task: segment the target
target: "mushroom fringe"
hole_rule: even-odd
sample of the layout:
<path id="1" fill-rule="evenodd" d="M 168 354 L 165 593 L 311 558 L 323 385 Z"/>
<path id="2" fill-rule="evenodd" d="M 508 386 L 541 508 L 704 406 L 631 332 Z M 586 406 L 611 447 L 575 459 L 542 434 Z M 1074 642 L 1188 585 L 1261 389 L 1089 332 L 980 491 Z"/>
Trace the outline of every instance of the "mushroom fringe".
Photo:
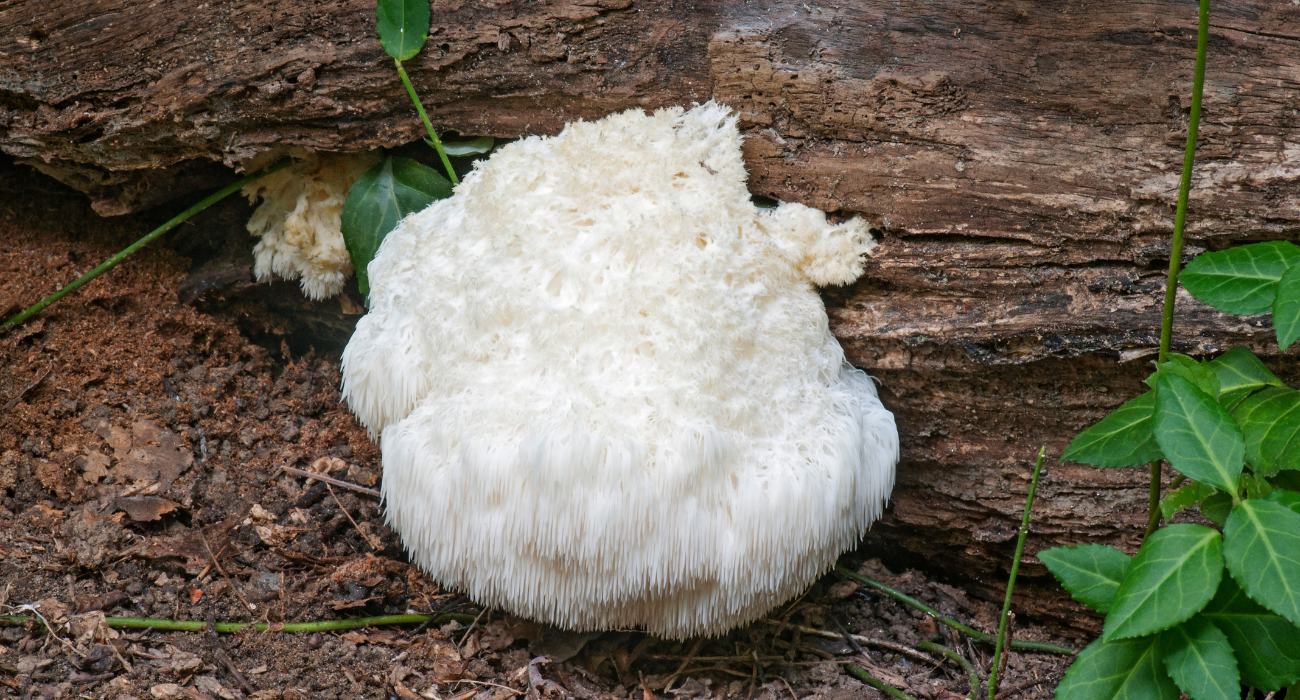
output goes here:
<path id="1" fill-rule="evenodd" d="M 864 256 L 875 244 L 861 218 L 831 226 L 821 212 L 790 202 L 764 213 L 750 202 L 736 121 L 728 109 L 710 102 L 690 110 L 629 111 L 594 122 L 573 122 L 556 138 L 531 137 L 505 146 L 471 172 L 452 196 L 408 217 L 387 237 L 369 268 L 372 307 L 344 352 L 344 396 L 382 448 L 387 518 L 422 569 L 481 603 L 577 631 L 637 626 L 670 638 L 719 633 L 753 620 L 802 591 L 857 542 L 881 512 L 893 484 L 899 442 L 892 415 L 880 404 L 871 378 L 846 363 L 814 285 L 849 284 L 863 272 Z"/>

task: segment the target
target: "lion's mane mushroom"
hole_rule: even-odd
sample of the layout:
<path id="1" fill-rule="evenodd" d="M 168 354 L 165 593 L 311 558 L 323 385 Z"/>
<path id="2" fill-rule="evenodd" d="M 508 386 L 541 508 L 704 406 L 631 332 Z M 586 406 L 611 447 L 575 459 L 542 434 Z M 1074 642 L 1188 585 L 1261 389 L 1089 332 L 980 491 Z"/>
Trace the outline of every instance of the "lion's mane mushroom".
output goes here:
<path id="1" fill-rule="evenodd" d="M 341 231 L 341 214 L 349 189 L 370 168 L 378 162 L 378 156 L 371 154 L 313 156 L 243 187 L 242 193 L 252 202 L 261 201 L 247 224 L 248 231 L 261 239 L 254 247 L 255 275 L 258 280 L 271 279 L 272 273 L 289 280 L 299 279 L 304 295 L 316 300 L 334 296 L 342 291 L 345 279 L 352 273 L 352 266 Z"/>
<path id="2" fill-rule="evenodd" d="M 872 242 L 861 219 L 830 226 L 822 213 L 793 203 L 764 214 L 750 200 L 735 119 L 726 108 L 709 103 L 690 110 L 628 111 L 591 123 L 572 123 L 556 138 L 528 138 L 505 146 L 466 177 L 453 196 L 405 219 L 386 239 L 369 268 L 372 310 L 361 321 L 343 356 L 345 397 L 364 425 L 381 439 L 387 517 L 420 568 L 484 604 L 579 631 L 638 625 L 669 638 L 718 633 L 756 618 L 806 588 L 879 517 L 892 485 L 899 444 L 894 423 L 866 374 L 846 364 L 814 285 L 847 284 L 859 276 Z"/>

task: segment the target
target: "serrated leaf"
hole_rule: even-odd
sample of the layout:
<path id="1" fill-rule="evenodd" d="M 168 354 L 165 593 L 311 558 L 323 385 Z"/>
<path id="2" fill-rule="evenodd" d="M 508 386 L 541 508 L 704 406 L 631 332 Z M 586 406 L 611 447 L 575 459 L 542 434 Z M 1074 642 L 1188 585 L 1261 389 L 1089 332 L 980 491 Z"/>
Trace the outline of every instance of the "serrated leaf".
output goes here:
<path id="1" fill-rule="evenodd" d="M 1200 362 L 1188 356 L 1176 353 L 1170 353 L 1166 362 L 1157 365 L 1158 372 L 1176 374 L 1191 382 L 1209 396 L 1217 400 L 1220 392 L 1220 383 L 1214 368 L 1207 363 Z"/>
<path id="2" fill-rule="evenodd" d="M 1300 471 L 1292 469 L 1282 470 L 1270 476 L 1270 482 L 1277 488 L 1300 492 Z"/>
<path id="3" fill-rule="evenodd" d="M 1224 576 L 1217 594 L 1199 615 L 1210 621 L 1226 635 L 1234 651 L 1242 682 L 1266 691 L 1276 690 L 1283 686 L 1300 680 L 1300 629 L 1283 618 L 1270 612 L 1250 599 L 1237 585 L 1230 576 Z"/>
<path id="4" fill-rule="evenodd" d="M 1289 490 L 1278 489 L 1267 495 L 1267 500 L 1279 504 L 1300 514 L 1300 492 Z"/>
<path id="5" fill-rule="evenodd" d="M 377 0 L 377 30 L 381 43 L 387 54 L 399 61 L 405 61 L 415 56 L 423 46 L 427 38 L 430 25 L 430 7 L 429 0 Z"/>
<path id="6" fill-rule="evenodd" d="M 1241 692 L 1237 663 L 1227 636 L 1205 617 L 1197 615 L 1186 622 L 1162 633 L 1161 646 L 1166 670 L 1182 690 L 1195 700 L 1239 700 Z"/>
<path id="7" fill-rule="evenodd" d="M 1189 481 L 1179 489 L 1165 496 L 1160 505 L 1163 517 L 1168 520 L 1184 509 L 1201 502 L 1216 492 L 1213 487 L 1194 481 Z"/>
<path id="8" fill-rule="evenodd" d="M 1161 458 L 1161 454 L 1152 432 L 1152 421 L 1156 405 L 1156 392 L 1147 392 L 1126 402 L 1100 421 L 1077 435 L 1062 455 L 1062 459 L 1100 467 L 1126 467 L 1148 463 Z"/>
<path id="9" fill-rule="evenodd" d="M 1272 486 L 1265 477 L 1249 473 L 1244 473 L 1241 477 L 1241 486 L 1245 493 L 1247 498 L 1265 498 L 1274 491 Z"/>
<path id="10" fill-rule="evenodd" d="M 443 149 L 448 156 L 463 157 L 485 154 L 492 150 L 495 143 L 494 137 L 488 136 L 480 136 L 469 140 L 454 142 L 442 142 Z"/>
<path id="11" fill-rule="evenodd" d="M 413 160 L 388 156 L 381 163 L 365 173 L 350 189 L 341 217 L 341 228 L 345 244 L 354 265 L 360 290 L 369 297 L 368 267 L 384 238 L 405 216 L 422 210 L 434 201 L 452 196 L 452 184 L 432 169 Z"/>
<path id="12" fill-rule="evenodd" d="M 1222 575 L 1223 563 L 1221 536 L 1217 531 L 1200 525 L 1174 524 L 1160 529 L 1148 538 L 1135 557 L 1116 594 L 1104 624 L 1104 638 L 1108 640 L 1136 637 L 1161 631 L 1186 620 L 1200 610 L 1214 595 Z"/>
<path id="13" fill-rule="evenodd" d="M 1224 527 L 1224 560 L 1234 579 L 1251 598 L 1295 624 L 1300 626 L 1300 514 L 1281 504 L 1259 499 L 1249 499 L 1241 502 L 1233 510 Z"/>
<path id="14" fill-rule="evenodd" d="M 1164 456 L 1175 469 L 1192 479 L 1228 491 L 1235 491 L 1243 467 L 1244 441 L 1240 430 L 1230 414 L 1204 392 L 1182 377 L 1172 374 L 1161 373 L 1158 383 L 1156 412 L 1153 423 L 1153 432 Z"/>
<path id="15" fill-rule="evenodd" d="M 1159 636 L 1150 636 L 1112 641 L 1097 639 L 1081 651 L 1058 685 L 1054 700 L 1177 700 L 1180 692 L 1167 673 L 1161 658 Z"/>
<path id="16" fill-rule="evenodd" d="M 1271 311 L 1275 295 L 1276 284 L 1293 265 L 1300 261 L 1300 248 L 1286 241 L 1273 241 L 1236 247 L 1222 251 L 1206 253 L 1191 261 L 1178 277 L 1189 293 L 1201 301 L 1221 311 L 1239 315 L 1253 315 Z"/>
<path id="17" fill-rule="evenodd" d="M 1094 544 L 1072 547 L 1059 547 L 1040 551 L 1037 556 L 1074 599 L 1102 613 L 1108 612 L 1112 601 L 1132 561 L 1132 557 L 1112 547 Z"/>
<path id="18" fill-rule="evenodd" d="M 1280 349 L 1285 349 L 1300 337 L 1300 266 L 1292 266 L 1279 281 L 1273 305 L 1273 324 Z"/>
<path id="19" fill-rule="evenodd" d="M 1236 346 L 1207 364 L 1215 372 L 1220 384 L 1219 402 L 1230 410 L 1244 398 L 1255 391 L 1270 386 L 1282 386 L 1283 384 L 1259 359 L 1256 355 L 1244 347 Z"/>
<path id="20" fill-rule="evenodd" d="M 1268 476 L 1280 470 L 1300 467 L 1300 392 L 1284 387 L 1269 387 L 1243 400 L 1232 414 L 1241 429 L 1245 443 L 1245 458 L 1252 466 L 1257 474 Z"/>
<path id="21" fill-rule="evenodd" d="M 1221 527 L 1225 524 L 1233 506 L 1232 495 L 1222 491 L 1217 491 L 1202 502 L 1199 508 L 1201 514 L 1215 524 Z"/>

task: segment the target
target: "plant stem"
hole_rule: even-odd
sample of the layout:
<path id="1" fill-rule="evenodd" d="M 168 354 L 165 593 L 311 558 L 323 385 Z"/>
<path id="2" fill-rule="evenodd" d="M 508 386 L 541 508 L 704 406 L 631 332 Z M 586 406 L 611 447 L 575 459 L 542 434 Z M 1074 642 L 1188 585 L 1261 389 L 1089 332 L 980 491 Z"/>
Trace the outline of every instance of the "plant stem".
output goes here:
<path id="1" fill-rule="evenodd" d="M 970 700 L 975 700 L 979 693 L 980 679 L 975 667 L 963 656 L 955 650 L 940 644 L 929 641 L 922 641 L 917 644 L 918 649 L 942 655 L 953 661 L 966 671 L 969 677 L 971 685 Z"/>
<path id="2" fill-rule="evenodd" d="M 1171 244 L 1162 319 L 1158 362 L 1163 363 L 1167 361 L 1170 348 L 1178 277 L 1183 247 L 1185 222 L 1200 121 L 1208 42 L 1209 0 L 1199 0 L 1197 47 L 1194 74 L 1192 102 L 1189 116 L 1188 133 L 1179 190 L 1174 228 Z M 1143 540 L 1154 531 L 1152 521 L 1158 525 L 1160 494 L 1161 465 L 1158 459 L 1150 467 L 1151 477 L 1148 526 Z"/>
<path id="3" fill-rule="evenodd" d="M 1158 459 L 1150 463 L 1148 512 L 1148 522 L 1143 537 L 1143 541 L 1157 529 L 1160 518 L 1160 503 L 1162 499 L 1162 460 Z"/>
<path id="4" fill-rule="evenodd" d="M 295 623 L 286 623 L 275 628 L 284 632 L 311 632 L 353 629 L 369 626 L 424 623 L 430 619 L 430 615 L 404 614 L 351 619 Z M 198 621 L 114 617 L 105 617 L 108 627 L 144 629 L 151 628 L 161 631 L 202 631 L 206 629 L 207 622 Z M 272 627 L 266 623 L 216 623 L 215 631 L 219 633 L 236 633 L 249 627 L 263 632 Z M 471 622 L 475 617 L 467 614 L 448 613 L 440 615 L 433 619 L 434 624 L 451 621 Z M 0 616 L 0 620 L 11 623 L 20 624 L 30 620 L 32 616 Z"/>
<path id="5" fill-rule="evenodd" d="M 1152 534 L 1158 526 L 1162 513 L 1159 503 L 1156 508 L 1149 513 L 1149 519 L 1144 539 Z M 1180 487 L 1187 479 L 1187 477 L 1179 473 L 1172 481 L 1169 488 L 1170 495 Z M 1165 499 L 1161 497 L 1161 502 Z"/>
<path id="6" fill-rule="evenodd" d="M 1187 208 L 1197 143 L 1206 65 L 1208 36 L 1209 0 L 1200 0 L 1197 46 L 1194 76 L 1192 102 L 1189 115 L 1188 136 L 1185 149 L 1166 284 L 1158 362 L 1166 363 L 1170 347 L 1177 283 L 1182 252 Z"/>
<path id="7" fill-rule="evenodd" d="M 292 160 L 284 159 L 256 173 L 248 175 L 205 198 L 163 224 L 82 276 L 0 325 L 0 332 L 5 332 L 23 323 L 68 294 L 112 268 L 166 232 L 229 195 L 257 180 L 290 164 Z"/>
<path id="8" fill-rule="evenodd" d="M 943 615 L 933 608 L 901 592 L 841 566 L 836 566 L 835 571 L 855 581 L 871 587 L 923 612 L 936 620 L 957 630 L 978 641 L 991 644 L 995 643 L 995 637 L 975 629 Z M 1010 648 L 1030 651 L 1052 653 L 1067 655 L 1076 655 L 1075 651 L 1066 647 L 1049 643 L 1024 640 L 1013 640 L 1010 644 Z"/>
<path id="9" fill-rule="evenodd" d="M 1016 546 L 1001 614 L 988 686 L 990 700 L 994 700 L 997 690 L 999 680 L 998 673 L 1002 655 L 1005 651 L 1008 620 L 1016 578 L 1023 553 L 1034 500 L 1045 456 L 1046 447 L 1042 446 L 1038 453 L 1025 504 Z"/>
<path id="10" fill-rule="evenodd" d="M 396 68 L 403 83 L 418 112 L 419 116 L 431 139 L 431 143 L 438 154 L 448 174 L 450 181 L 455 185 L 460 183 L 450 162 L 419 98 L 401 62 L 395 59 Z"/>
<path id="11" fill-rule="evenodd" d="M 850 663 L 845 667 L 849 672 L 864 683 L 892 697 L 902 700 L 917 700 L 916 698 L 902 691 L 897 689 L 878 679 L 873 676 L 864 669 L 856 664 Z"/>

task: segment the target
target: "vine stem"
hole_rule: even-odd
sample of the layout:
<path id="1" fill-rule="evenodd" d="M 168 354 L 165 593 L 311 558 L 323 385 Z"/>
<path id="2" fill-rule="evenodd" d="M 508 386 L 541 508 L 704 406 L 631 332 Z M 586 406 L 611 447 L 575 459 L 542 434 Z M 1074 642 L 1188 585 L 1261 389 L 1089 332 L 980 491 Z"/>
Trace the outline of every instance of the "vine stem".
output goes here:
<path id="1" fill-rule="evenodd" d="M 453 185 L 460 184 L 457 176 L 443 147 L 411 82 L 400 60 L 394 59 L 398 73 L 407 91 L 417 110 L 419 116 L 429 135 L 432 145 L 438 154 L 444 166 Z"/>
<path id="2" fill-rule="evenodd" d="M 284 159 L 256 173 L 248 175 L 212 194 L 177 215 L 82 276 L 0 325 L 0 333 L 10 330 L 25 322 L 65 296 L 114 267 L 131 255 L 176 226 L 247 185 L 288 165 L 293 161 Z"/>
<path id="3" fill-rule="evenodd" d="M 917 644 L 917 648 L 923 651 L 940 654 L 958 664 L 968 675 L 971 686 L 971 691 L 967 697 L 971 700 L 976 700 L 979 693 L 980 681 L 978 673 L 975 668 L 968 660 L 955 650 L 940 644 L 930 641 L 922 641 Z"/>
<path id="4" fill-rule="evenodd" d="M 846 577 L 875 589 L 895 599 L 920 611 L 938 621 L 978 641 L 991 644 L 996 641 L 994 636 L 978 630 L 943 615 L 933 608 L 899 591 L 842 566 L 836 566 L 835 571 Z M 1045 642 L 1037 642 L 1025 640 L 1013 640 L 1010 644 L 1010 648 L 1028 651 L 1051 653 L 1066 655 L 1076 655 L 1075 651 L 1066 647 Z"/>
<path id="5" fill-rule="evenodd" d="M 1199 128 L 1206 66 L 1208 40 L 1209 0 L 1200 0 L 1199 5 L 1197 44 L 1192 97 L 1186 143 L 1170 252 L 1163 310 L 1158 362 L 1163 363 L 1167 361 L 1170 348 L 1178 277 L 1183 247 L 1185 223 Z M 1150 466 L 1149 518 L 1144 540 L 1154 532 L 1159 521 L 1158 513 L 1161 496 L 1161 461 L 1156 459 Z"/>
<path id="6" fill-rule="evenodd" d="M 988 684 L 989 700 L 995 700 L 999 681 L 999 668 L 1002 656 L 1006 650 L 1006 640 L 1008 621 L 1014 588 L 1031 517 L 1031 512 L 1046 452 L 1046 446 L 1042 446 L 1038 453 L 1025 504 L 1021 524 L 1018 535 L 1014 558 L 1012 562 L 1003 607 L 1001 612 L 999 626 Z"/>
<path id="7" fill-rule="evenodd" d="M 878 679 L 873 676 L 863 668 L 853 663 L 848 663 L 846 669 L 854 676 L 864 683 L 892 697 L 902 700 L 917 700 L 915 697 L 893 687 L 883 681 Z"/>
<path id="8" fill-rule="evenodd" d="M 258 623 L 215 623 L 216 633 L 236 633 L 249 628 L 259 631 L 312 632 L 353 629 L 370 626 L 423 623 L 429 621 L 432 616 L 419 614 L 403 614 L 350 619 L 278 624 Z M 161 631 L 204 631 L 209 623 L 202 621 L 114 617 L 105 617 L 106 624 L 113 628 L 153 629 Z M 453 621 L 470 622 L 475 617 L 467 614 L 447 613 L 432 619 L 435 624 Z M 21 624 L 31 620 L 32 616 L 22 615 L 18 616 L 0 616 L 0 620 L 15 624 Z"/>

